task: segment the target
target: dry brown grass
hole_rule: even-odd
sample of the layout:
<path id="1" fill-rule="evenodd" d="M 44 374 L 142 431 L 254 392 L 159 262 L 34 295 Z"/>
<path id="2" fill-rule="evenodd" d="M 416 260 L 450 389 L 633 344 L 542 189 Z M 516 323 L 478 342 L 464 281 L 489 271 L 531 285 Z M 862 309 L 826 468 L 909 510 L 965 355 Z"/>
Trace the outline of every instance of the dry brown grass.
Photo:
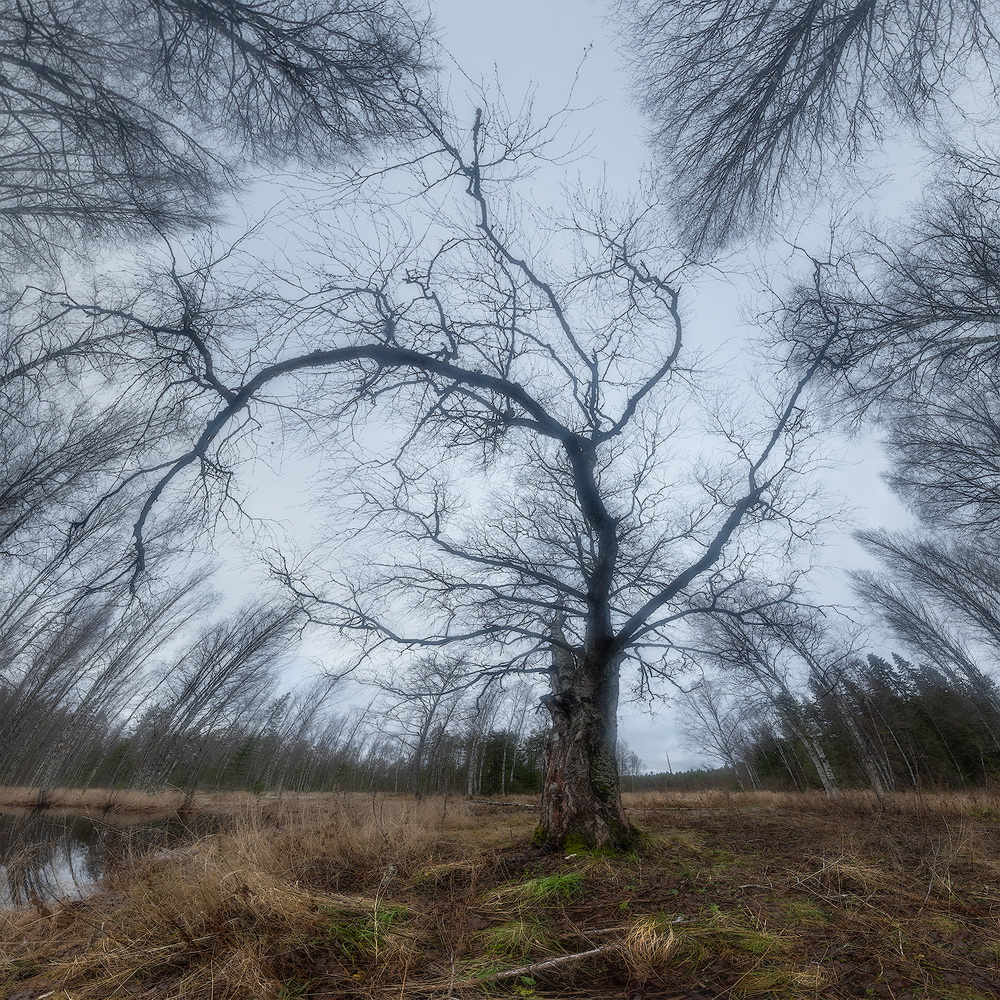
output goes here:
<path id="1" fill-rule="evenodd" d="M 577 997 L 622 996 L 630 983 L 664 996 L 707 987 L 728 998 L 791 1000 L 868 996 L 912 1000 L 987 1000 L 1000 976 L 995 938 L 1000 916 L 1000 850 L 990 796 L 902 798 L 891 803 L 846 795 L 831 804 L 821 797 L 691 795 L 631 796 L 633 813 L 651 835 L 640 854 L 550 856 L 526 847 L 537 817 L 527 809 L 457 800 L 334 795 L 239 800 L 224 796 L 197 805 L 232 817 L 228 829 L 178 850 L 133 860 L 109 874 L 102 891 L 88 900 L 37 906 L 0 916 L 0 1000 L 107 1000 L 116 996 L 166 1000 L 311 1000 L 471 997 L 487 994 Z M 589 952 L 581 961 L 544 965 L 552 958 Z M 541 970 L 499 979 L 503 972 L 523 966 Z"/>
<path id="2" fill-rule="evenodd" d="M 405 982 L 430 926 L 397 894 L 415 881 L 442 880 L 465 863 L 455 856 L 474 843 L 489 854 L 491 844 L 511 839 L 513 829 L 492 823 L 485 828 L 463 803 L 348 795 L 260 801 L 252 805 L 223 804 L 234 816 L 231 829 L 181 849 L 134 860 L 107 875 L 102 892 L 89 900 L 43 905 L 0 917 L 0 997 L 40 996 L 55 988 L 78 1000 L 125 996 L 266 1000 L 297 996 L 304 983 L 319 975 L 328 983 L 376 991 L 384 981 Z"/>
<path id="3" fill-rule="evenodd" d="M 62 788 L 46 789 L 24 786 L 1 786 L 0 791 L 0 809 L 30 809 L 41 808 L 70 811 L 130 813 L 147 815 L 174 812 L 190 804 L 190 800 L 183 792 L 178 790 L 150 793 L 134 790 L 100 789 L 96 788 L 83 790 Z"/>
<path id="4" fill-rule="evenodd" d="M 658 979 L 671 968 L 677 949 L 677 936 L 673 928 L 662 920 L 647 917 L 636 920 L 626 933 L 618 946 L 622 959 L 635 979 L 644 984 L 653 979 Z"/>
<path id="5" fill-rule="evenodd" d="M 889 814 L 895 816 L 918 816 L 922 815 L 955 816 L 978 814 L 1000 818 L 1000 791 L 985 790 L 969 791 L 954 791 L 896 792 L 880 796 L 870 791 L 846 790 L 832 797 L 820 791 L 790 792 L 705 790 L 699 792 L 677 791 L 653 791 L 626 793 L 623 797 L 628 808 L 641 810 L 650 809 L 728 809 L 806 812 L 823 815 L 843 813 L 853 815 Z"/>

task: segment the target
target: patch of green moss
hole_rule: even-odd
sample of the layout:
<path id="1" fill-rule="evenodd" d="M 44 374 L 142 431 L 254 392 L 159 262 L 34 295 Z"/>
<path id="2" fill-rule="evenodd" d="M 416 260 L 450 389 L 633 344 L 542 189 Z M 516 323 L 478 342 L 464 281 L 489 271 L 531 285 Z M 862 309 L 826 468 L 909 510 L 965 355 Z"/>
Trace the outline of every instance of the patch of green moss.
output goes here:
<path id="1" fill-rule="evenodd" d="M 516 894 L 529 903 L 544 903 L 567 902 L 578 896 L 583 890 L 584 875 L 579 872 L 567 872 L 545 876 L 529 880 L 513 888 Z"/>
<path id="2" fill-rule="evenodd" d="M 969 815 L 973 817 L 988 820 L 995 820 L 1000 819 L 1000 811 L 991 807 L 976 806 L 969 809 Z"/>
<path id="3" fill-rule="evenodd" d="M 711 905 L 706 916 L 679 924 L 676 930 L 688 959 L 696 964 L 708 957 L 715 955 L 747 955 L 758 957 L 765 955 L 786 955 L 789 949 L 787 939 L 766 929 L 761 923 L 742 910 L 723 911 L 716 905 Z"/>
<path id="4" fill-rule="evenodd" d="M 351 961 L 367 960 L 376 956 L 392 928 L 409 918 L 410 912 L 406 907 L 398 906 L 379 907 L 370 915 L 347 921 L 336 921 L 329 926 L 325 934 L 326 942 Z"/>
<path id="5" fill-rule="evenodd" d="M 583 832 L 571 832 L 560 842 L 554 845 L 550 844 L 547 829 L 543 824 L 535 829 L 530 842 L 534 848 L 554 847 L 565 854 L 581 854 L 615 857 L 631 853 L 650 845 L 651 839 L 643 830 L 631 825 L 623 827 L 612 839 L 610 843 L 595 846 L 592 838 Z"/>
<path id="6" fill-rule="evenodd" d="M 803 1000 L 821 995 L 827 976 L 817 963 L 802 963 L 793 952 L 794 940 L 772 931 L 750 912 L 740 909 L 724 911 L 714 904 L 703 917 L 670 925 L 676 940 L 674 955 L 677 966 L 700 976 L 711 975 L 710 970 L 721 962 L 739 979 L 726 994 L 736 998 L 769 998 L 773 1000 Z"/>
<path id="7" fill-rule="evenodd" d="M 569 834 L 564 841 L 563 849 L 567 854 L 582 853 L 588 852 L 591 848 L 589 840 L 581 834 Z"/>
<path id="8" fill-rule="evenodd" d="M 279 988 L 277 994 L 277 1000 L 294 1000 L 309 995 L 315 988 L 315 983 L 310 980 L 292 978 L 286 980 Z"/>
<path id="9" fill-rule="evenodd" d="M 545 927 L 538 920 L 522 919 L 505 923 L 484 932 L 482 938 L 485 950 L 489 955 L 517 961 L 527 959 L 532 953 L 550 951 L 553 946 L 552 938 Z"/>
<path id="10" fill-rule="evenodd" d="M 996 965 L 1000 965 L 1000 941 L 991 941 L 984 944 L 981 950 L 987 960 Z"/>
<path id="11" fill-rule="evenodd" d="M 816 928 L 824 926 L 829 921 L 829 915 L 817 906 L 805 901 L 788 901 L 781 906 L 781 915 L 791 928 Z"/>
<path id="12" fill-rule="evenodd" d="M 922 916 L 921 922 L 925 927 L 945 933 L 950 934 L 958 932 L 962 926 L 954 919 L 942 913 L 929 913 Z"/>

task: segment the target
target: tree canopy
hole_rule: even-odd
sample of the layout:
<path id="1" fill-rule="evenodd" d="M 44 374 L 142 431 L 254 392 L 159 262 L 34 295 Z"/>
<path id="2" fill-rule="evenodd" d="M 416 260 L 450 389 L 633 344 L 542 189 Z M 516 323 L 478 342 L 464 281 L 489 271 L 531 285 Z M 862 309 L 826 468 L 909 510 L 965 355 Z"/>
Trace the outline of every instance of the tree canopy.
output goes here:
<path id="1" fill-rule="evenodd" d="M 426 29 L 391 0 L 357 4 L 221 0 L 148 0 L 95 3 L 84 0 L 27 0 L 6 6 L 0 17 L 0 100 L 5 122 L 0 164 L 0 241 L 7 259 L 49 258 L 82 236 L 166 233 L 205 225 L 218 216 L 220 197 L 242 179 L 245 164 L 315 163 L 407 134 L 413 126 L 399 97 L 422 67 L 421 42 Z"/>

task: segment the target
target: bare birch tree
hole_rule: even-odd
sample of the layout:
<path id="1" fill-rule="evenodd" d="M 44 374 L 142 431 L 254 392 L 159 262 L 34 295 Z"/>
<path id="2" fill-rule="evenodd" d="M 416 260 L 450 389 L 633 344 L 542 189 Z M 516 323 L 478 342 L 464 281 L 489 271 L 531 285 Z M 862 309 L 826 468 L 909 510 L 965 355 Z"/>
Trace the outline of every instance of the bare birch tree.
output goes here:
<path id="1" fill-rule="evenodd" d="M 683 693 L 677 701 L 683 714 L 681 730 L 687 748 L 718 762 L 733 770 L 741 789 L 746 787 L 747 781 L 754 790 L 760 786 L 749 752 L 755 727 L 766 718 L 767 713 L 759 697 L 748 691 L 745 685 L 728 678 L 729 683 L 720 678 L 704 676 L 695 686 Z"/>
<path id="2" fill-rule="evenodd" d="M 412 124 L 398 95 L 404 78 L 420 69 L 423 27 L 390 0 L 353 4 L 198 2 L 193 0 L 93 3 L 82 0 L 27 0 L 6 6 L 0 16 L 0 104 L 4 113 L 4 146 L 0 158 L 0 249 L 9 259 L 51 257 L 79 236 L 146 234 L 205 225 L 217 212 L 220 195 L 233 189 L 248 161 L 281 164 L 344 154 L 407 133 Z"/>
<path id="3" fill-rule="evenodd" d="M 954 119 L 951 104 L 962 86 L 976 84 L 991 102 L 997 94 L 989 65 L 997 60 L 1000 11 L 996 4 L 964 0 L 908 0 L 785 0 L 764 4 L 740 0 L 673 2 L 666 0 L 622 0 L 619 6 L 626 28 L 636 91 L 651 126 L 651 143 L 664 169 L 671 203 L 695 245 L 716 245 L 757 226 L 801 185 L 826 177 L 899 129 L 938 144 Z"/>
<path id="4" fill-rule="evenodd" d="M 805 677 L 821 683 L 832 664 L 826 665 L 815 655 L 816 629 L 794 610 L 772 607 L 755 616 L 715 618 L 704 621 L 702 634 L 705 652 L 719 665 L 746 681 L 755 695 L 759 706 L 764 699 L 782 734 L 798 742 L 804 750 L 824 790 L 832 797 L 838 793 L 838 783 L 814 717 L 798 690 Z"/>

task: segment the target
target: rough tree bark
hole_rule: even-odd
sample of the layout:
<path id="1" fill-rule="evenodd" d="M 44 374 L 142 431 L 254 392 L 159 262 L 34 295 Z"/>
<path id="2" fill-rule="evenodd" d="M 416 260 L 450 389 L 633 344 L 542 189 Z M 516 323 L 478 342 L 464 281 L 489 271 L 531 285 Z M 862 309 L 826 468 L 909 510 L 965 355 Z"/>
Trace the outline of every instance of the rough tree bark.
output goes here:
<path id="1" fill-rule="evenodd" d="M 567 643 L 560 622 L 554 626 L 550 691 L 542 700 L 551 720 L 541 804 L 541 819 L 534 842 L 553 851 L 571 850 L 574 846 L 627 849 L 635 844 L 638 832 L 627 821 L 621 799 L 616 754 L 620 656 L 573 650 Z"/>

